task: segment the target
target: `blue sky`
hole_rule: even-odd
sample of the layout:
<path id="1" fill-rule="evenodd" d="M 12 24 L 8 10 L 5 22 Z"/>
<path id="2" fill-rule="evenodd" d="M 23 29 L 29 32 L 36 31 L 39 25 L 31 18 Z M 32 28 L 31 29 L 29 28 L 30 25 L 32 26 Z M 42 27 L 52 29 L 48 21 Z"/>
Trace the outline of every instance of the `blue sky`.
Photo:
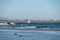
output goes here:
<path id="1" fill-rule="evenodd" d="M 47 20 L 52 19 L 60 19 L 60 0 L 0 0 L 0 17 L 4 17 L 10 19 L 43 19 Z"/>

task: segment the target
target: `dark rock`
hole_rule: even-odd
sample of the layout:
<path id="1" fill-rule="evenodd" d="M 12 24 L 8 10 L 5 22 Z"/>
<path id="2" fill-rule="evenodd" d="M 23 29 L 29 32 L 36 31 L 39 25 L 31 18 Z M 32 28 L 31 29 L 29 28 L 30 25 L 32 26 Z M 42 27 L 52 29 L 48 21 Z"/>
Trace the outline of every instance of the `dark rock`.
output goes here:
<path id="1" fill-rule="evenodd" d="M 14 35 L 19 35 L 16 33 L 14 33 Z"/>
<path id="2" fill-rule="evenodd" d="M 19 35 L 19 37 L 23 37 L 23 35 Z"/>

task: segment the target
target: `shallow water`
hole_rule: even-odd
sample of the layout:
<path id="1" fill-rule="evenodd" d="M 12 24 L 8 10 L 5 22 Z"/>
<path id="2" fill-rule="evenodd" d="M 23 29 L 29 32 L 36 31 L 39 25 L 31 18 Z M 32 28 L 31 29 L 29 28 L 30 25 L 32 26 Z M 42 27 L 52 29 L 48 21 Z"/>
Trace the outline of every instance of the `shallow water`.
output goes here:
<path id="1" fill-rule="evenodd" d="M 0 40 L 60 40 L 60 31 L 39 31 L 27 30 L 0 30 Z M 15 35 L 16 34 L 18 35 Z"/>

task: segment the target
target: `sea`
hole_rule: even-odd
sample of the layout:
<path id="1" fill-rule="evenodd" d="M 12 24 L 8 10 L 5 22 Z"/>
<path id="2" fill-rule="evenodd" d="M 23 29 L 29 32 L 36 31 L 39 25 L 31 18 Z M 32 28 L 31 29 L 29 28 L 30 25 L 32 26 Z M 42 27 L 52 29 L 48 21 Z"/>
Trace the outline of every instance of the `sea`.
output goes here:
<path id="1" fill-rule="evenodd" d="M 3 29 L 5 30 L 0 29 L 0 40 L 60 40 L 60 31 L 41 31 L 39 30 L 40 31 L 36 30 L 38 31 L 34 30 L 11 30 Z"/>
<path id="2" fill-rule="evenodd" d="M 13 23 L 16 25 L 11 25 L 11 24 L 7 26 L 14 27 L 20 27 L 31 26 L 41 27 L 45 28 L 43 27 L 55 28 L 60 28 L 60 22 L 33 22 L 29 23 L 21 22 L 16 22 L 18 23 Z"/>
<path id="3" fill-rule="evenodd" d="M 1 30 L 3 29 L 0 29 L 0 40 L 60 40 L 60 31 L 50 31 L 44 30 L 46 31 L 38 30 L 12 30 L 8 29 L 10 30 L 5 29 Z M 44 22 L 40 23 L 42 22 L 38 23 L 40 22 L 36 23 L 38 22 L 34 23 L 25 23 L 21 22 L 23 23 L 19 22 L 18 23 L 14 23 L 13 25 L 9 23 L 8 24 L 10 25 L 0 25 L 2 27 L 7 27 L 5 26 L 10 27 L 22 27 L 31 26 L 42 27 L 45 28 L 43 27 L 56 28 L 60 28 L 60 22 Z"/>

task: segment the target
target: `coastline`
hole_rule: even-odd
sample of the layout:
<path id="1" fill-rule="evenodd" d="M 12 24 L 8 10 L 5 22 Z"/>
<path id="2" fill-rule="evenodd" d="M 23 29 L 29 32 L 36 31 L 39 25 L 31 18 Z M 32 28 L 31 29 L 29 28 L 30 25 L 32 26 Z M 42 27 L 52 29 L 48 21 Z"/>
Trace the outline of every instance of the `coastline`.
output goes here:
<path id="1" fill-rule="evenodd" d="M 0 28 L 2 30 L 29 30 L 40 31 L 60 31 L 60 28 Z"/>

